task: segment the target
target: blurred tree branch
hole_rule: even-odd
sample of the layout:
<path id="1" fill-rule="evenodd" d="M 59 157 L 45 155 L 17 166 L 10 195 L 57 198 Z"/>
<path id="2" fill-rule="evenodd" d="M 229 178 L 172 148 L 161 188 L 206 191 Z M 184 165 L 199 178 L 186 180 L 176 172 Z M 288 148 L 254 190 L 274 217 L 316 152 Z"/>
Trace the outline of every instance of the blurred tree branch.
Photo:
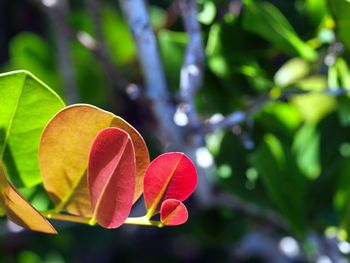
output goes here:
<path id="1" fill-rule="evenodd" d="M 198 129 L 200 124 L 200 120 L 196 111 L 194 99 L 197 92 L 201 87 L 203 80 L 203 70 L 204 58 L 205 58 L 200 25 L 197 19 L 197 5 L 195 0 L 181 0 L 179 3 L 182 17 L 189 39 L 186 49 L 184 60 L 181 70 L 180 81 L 180 93 L 181 101 L 183 104 L 184 110 L 188 117 L 189 125 L 191 129 Z"/>
<path id="2" fill-rule="evenodd" d="M 157 131 L 165 149 L 183 149 L 182 133 L 179 128 L 173 121 L 175 111 L 175 107 L 171 101 L 171 97 L 168 91 L 165 76 L 164 74 L 156 39 L 151 25 L 149 16 L 145 1 L 143 0 L 120 0 L 120 5 L 136 43 L 138 51 L 140 64 L 142 69 L 145 82 L 146 95 L 150 102 L 153 113 L 158 122 L 158 131 Z"/>
<path id="3" fill-rule="evenodd" d="M 201 33 L 200 26 L 197 20 L 197 5 L 195 0 L 183 0 L 179 2 L 184 25 L 189 36 L 189 40 L 186 51 L 180 77 L 180 107 L 185 106 L 185 110 L 189 120 L 189 142 L 183 135 L 179 127 L 175 125 L 173 118 L 175 109 L 168 91 L 155 37 L 151 27 L 149 17 L 144 0 L 120 0 L 121 7 L 137 44 L 140 60 L 146 84 L 146 94 L 152 105 L 153 112 L 159 123 L 158 131 L 164 136 L 161 140 L 163 144 L 164 148 L 172 149 L 176 148 L 184 151 L 188 154 L 195 160 L 197 151 L 200 147 L 205 147 L 204 134 L 198 129 L 203 126 L 194 105 L 194 97 L 202 84 L 203 74 L 204 52 Z M 215 172 L 215 167 L 211 165 L 207 167 L 202 167 L 197 163 L 200 176 L 197 193 L 201 206 L 209 206 L 218 204 L 227 206 L 247 216 L 267 222 L 280 228 L 286 227 L 285 225 L 275 212 L 263 211 L 255 205 L 244 201 L 238 197 L 230 195 L 224 193 L 220 194 L 215 193 L 214 188 L 206 178 L 206 174 Z M 232 124 L 232 120 L 237 121 L 235 117 L 230 117 L 222 127 Z M 240 117 L 238 121 L 243 121 L 244 118 Z"/>

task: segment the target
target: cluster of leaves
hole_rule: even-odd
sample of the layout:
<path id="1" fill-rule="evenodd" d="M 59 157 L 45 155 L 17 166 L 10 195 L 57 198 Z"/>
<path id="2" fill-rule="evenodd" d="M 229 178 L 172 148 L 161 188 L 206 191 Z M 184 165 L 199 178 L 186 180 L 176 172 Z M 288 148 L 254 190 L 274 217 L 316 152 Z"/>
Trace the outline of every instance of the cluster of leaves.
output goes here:
<path id="1" fill-rule="evenodd" d="M 199 93 L 197 107 L 202 114 L 210 116 L 213 112 L 225 115 L 241 109 L 247 116 L 246 122 L 230 131 L 218 131 L 207 136 L 207 145 L 214 157 L 217 165 L 218 183 L 225 189 L 262 207 L 275 207 L 287 222 L 293 233 L 303 237 L 312 228 L 322 232 L 330 226 L 335 226 L 342 233 L 341 238 L 345 238 L 343 230 L 349 231 L 349 155 L 348 148 L 350 138 L 347 131 L 349 127 L 349 51 L 348 18 L 350 14 L 350 2 L 345 0 L 324 1 L 320 0 L 294 1 L 259 1 L 247 0 L 242 2 L 241 9 L 231 7 L 230 11 L 221 16 L 220 4 L 215 4 L 211 1 L 202 1 L 201 17 L 206 12 L 211 19 L 202 22 L 206 43 L 207 68 L 204 87 Z"/>
<path id="2" fill-rule="evenodd" d="M 44 84 L 27 71 L 17 71 L 0 75 L 0 98 L 2 102 L 0 109 L 0 193 L 1 207 L 9 219 L 22 226 L 38 231 L 49 233 L 56 233 L 54 229 L 44 217 L 86 223 L 92 225 L 97 223 L 106 228 L 116 228 L 125 223 L 162 226 L 167 225 L 177 225 L 186 222 L 188 217 L 187 209 L 182 202 L 190 196 L 196 187 L 197 179 L 196 169 L 190 159 L 182 153 L 173 152 L 161 155 L 151 162 L 146 144 L 140 134 L 127 122 L 111 113 L 87 104 L 79 104 L 66 107 L 60 98 Z M 17 186 L 29 188 L 43 182 L 43 186 L 55 204 L 54 208 L 40 213 L 24 199 L 7 178 Z M 137 218 L 128 218 L 133 205 L 140 197 L 143 193 L 147 212 L 145 216 Z M 150 220 L 160 212 L 160 221 Z"/>
<path id="3" fill-rule="evenodd" d="M 347 22 L 350 12 L 350 3 L 344 0 L 320 1 L 248 1 L 243 1 L 242 11 L 237 15 L 230 13 L 221 20 L 211 22 L 207 37 L 207 51 L 209 71 L 208 80 L 216 79 L 220 81 L 222 87 L 215 89 L 210 88 L 213 84 L 208 81 L 202 95 L 211 94 L 212 98 L 203 109 L 226 113 L 243 107 L 248 115 L 248 120 L 241 128 L 234 131 L 239 137 L 221 131 L 209 136 L 207 140 L 209 148 L 214 155 L 218 166 L 219 183 L 226 189 L 264 207 L 273 205 L 286 220 L 295 234 L 304 235 L 311 228 L 323 231 L 329 226 L 335 226 L 349 231 L 349 185 L 348 181 L 349 169 L 348 135 L 349 123 L 349 81 L 350 73 L 348 63 L 350 47 Z M 232 94 L 223 100 L 223 93 Z M 301 26 L 298 21 L 303 21 Z"/>
<path id="4" fill-rule="evenodd" d="M 287 222 L 292 233 L 301 236 L 312 229 L 322 233 L 331 226 L 350 232 L 350 180 L 350 139 L 349 74 L 350 42 L 349 33 L 350 2 L 346 0 L 260 0 L 226 1 L 198 0 L 200 11 L 198 18 L 201 22 L 206 56 L 205 79 L 196 99 L 196 108 L 201 118 L 222 117 L 238 110 L 247 116 L 246 121 L 228 130 L 219 130 L 206 136 L 206 144 L 217 166 L 215 179 L 219 189 L 227 191 L 262 208 L 275 208 Z M 47 39 L 34 33 L 24 32 L 16 34 L 10 42 L 9 62 L 1 70 L 6 71 L 22 68 L 32 71 L 63 97 L 62 80 L 55 62 L 55 49 L 49 32 Z M 46 169 L 47 178 L 66 178 L 61 190 L 55 189 L 43 179 L 45 187 L 56 206 L 80 218 L 79 211 L 93 211 L 84 202 L 87 190 L 86 186 L 79 185 L 72 200 L 80 200 L 77 207 L 65 200 L 77 182 L 73 179 L 84 176 L 87 167 L 89 148 L 94 137 L 110 124 L 101 125 L 91 137 L 89 146 L 83 145 L 86 167 L 72 167 L 68 160 L 79 159 L 80 154 L 68 152 L 70 141 L 61 144 L 67 147 L 56 149 L 49 161 L 38 159 L 49 165 Z M 188 38 L 179 18 L 176 22 L 171 11 L 161 8 L 166 1 L 152 1 L 149 10 L 157 36 L 169 87 L 175 94 L 179 86 L 179 75 Z M 216 207 L 209 211 L 202 211 L 185 232 L 206 250 L 208 244 L 219 249 L 216 256 L 222 256 L 221 243 L 235 243 L 245 232 L 253 229 L 254 223 L 221 207 Z M 102 28 L 112 61 L 129 80 L 139 84 L 141 74 L 135 64 L 137 54 L 125 22 L 112 2 L 107 0 L 102 3 Z M 108 79 L 97 58 L 72 37 L 70 49 L 81 101 L 106 108 Z M 35 185 L 41 181 L 38 165 L 26 166 L 30 155 L 24 155 L 28 138 L 24 133 L 20 143 L 13 142 L 2 159 L 6 164 L 6 171 L 12 182 L 18 187 Z M 93 23 L 88 10 L 81 4 L 74 4 L 69 15 L 69 22 L 74 29 L 95 37 Z M 74 138 L 78 141 L 84 133 L 78 128 L 92 121 L 94 126 L 101 122 L 91 120 L 88 113 L 84 119 L 80 116 L 66 122 L 76 126 L 79 132 L 58 130 L 55 139 Z M 45 198 L 37 198 L 42 192 L 29 189 L 20 192 L 43 212 L 48 206 Z M 121 97 L 112 103 L 137 118 L 143 110 L 136 111 L 134 105 Z M 21 160 L 17 157 L 15 170 L 12 155 L 23 144 Z M 56 163 L 62 167 L 70 167 L 56 175 L 51 173 Z M 151 131 L 150 120 L 147 115 L 141 122 Z M 37 117 L 36 121 L 45 125 L 50 118 Z M 52 115 L 64 107 L 61 103 L 52 111 Z M 28 167 L 31 171 L 31 176 L 22 176 Z M 0 150 L 4 134 L 0 130 Z M 128 132 L 135 147 L 132 133 Z M 81 216 L 89 221 L 92 217 Z M 45 113 L 51 111 L 46 106 Z M 57 211 L 49 211 L 53 216 Z M 136 168 L 136 186 L 138 176 Z"/>

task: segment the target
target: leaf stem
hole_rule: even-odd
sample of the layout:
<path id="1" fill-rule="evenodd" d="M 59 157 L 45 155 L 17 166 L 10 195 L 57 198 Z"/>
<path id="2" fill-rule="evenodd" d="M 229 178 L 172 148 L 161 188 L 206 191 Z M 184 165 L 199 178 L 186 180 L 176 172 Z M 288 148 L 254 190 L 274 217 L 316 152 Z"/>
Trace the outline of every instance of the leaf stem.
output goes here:
<path id="1" fill-rule="evenodd" d="M 96 221 L 90 218 L 83 217 L 66 214 L 54 213 L 50 212 L 52 211 L 48 211 L 46 212 L 42 212 L 42 213 L 46 218 L 51 219 L 57 220 L 66 221 L 77 223 L 80 223 L 92 226 L 96 225 Z M 127 218 L 124 224 L 142 225 L 147 226 L 155 226 L 160 228 L 164 226 L 162 222 L 158 221 L 149 220 L 146 216 L 141 216 L 143 217 L 133 217 Z"/>
<path id="2" fill-rule="evenodd" d="M 51 219 L 57 220 L 66 221 L 77 223 L 80 223 L 90 225 L 92 226 L 96 224 L 95 222 L 91 222 L 91 220 L 92 219 L 88 218 L 77 216 L 67 214 L 63 214 L 47 212 L 42 212 L 42 213 L 46 218 Z"/>
<path id="3" fill-rule="evenodd" d="M 125 222 L 123 223 L 126 224 L 140 225 L 149 226 L 155 226 L 160 228 L 164 226 L 162 222 L 158 221 L 149 220 L 146 216 L 141 216 L 143 217 L 133 217 L 127 218 Z"/>

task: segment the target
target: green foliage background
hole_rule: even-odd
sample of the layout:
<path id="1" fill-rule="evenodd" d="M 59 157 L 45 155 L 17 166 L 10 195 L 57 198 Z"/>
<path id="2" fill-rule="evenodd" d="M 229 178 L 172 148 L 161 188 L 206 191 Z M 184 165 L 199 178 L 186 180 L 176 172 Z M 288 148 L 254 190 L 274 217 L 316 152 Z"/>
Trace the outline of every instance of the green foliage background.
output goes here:
<path id="1" fill-rule="evenodd" d="M 317 248 L 309 238 L 311 232 L 346 240 L 350 229 L 350 96 L 350 72 L 348 66 L 350 46 L 350 2 L 345 0 L 271 0 L 267 1 L 249 0 L 199 0 L 200 14 L 206 58 L 204 83 L 196 98 L 196 106 L 202 118 L 209 118 L 214 114 L 226 115 L 241 109 L 248 116 L 242 125 L 207 135 L 207 146 L 214 157 L 217 169 L 213 179 L 217 187 L 256 205 L 262 209 L 275 209 L 287 223 L 287 230 L 279 230 L 224 206 L 195 210 L 187 224 L 178 228 L 157 229 L 126 226 L 114 231 L 57 223 L 59 235 L 53 237 L 32 233 L 8 233 L 5 222 L 0 229 L 0 262 L 7 262 L 145 262 L 228 262 L 234 258 L 238 262 L 266 262 L 248 255 L 240 259 L 235 253 L 245 236 L 256 231 L 265 233 L 271 231 L 276 242 L 285 235 L 292 235 L 301 243 L 303 257 L 311 262 L 315 261 Z M 8 1 L 0 2 L 0 52 L 1 72 L 22 69 L 30 71 L 64 98 L 63 79 L 58 67 L 57 49 L 53 29 L 46 15 L 30 1 Z M 135 103 L 120 92 L 112 100 L 109 91 L 115 88 L 94 55 L 73 38 L 70 47 L 80 102 L 89 103 L 110 110 L 128 120 L 140 130 L 155 153 L 159 150 L 154 142 L 156 135 L 152 133 L 153 125 L 149 112 L 136 111 Z M 172 24 L 167 23 L 171 1 L 151 1 L 149 8 L 159 44 L 169 87 L 174 95 L 178 92 L 181 65 L 188 38 L 177 16 Z M 103 30 L 113 62 L 130 81 L 137 83 L 143 82 L 137 59 L 137 51 L 121 13 L 114 1 L 103 1 L 102 19 Z M 71 0 L 69 20 L 75 29 L 94 35 L 94 24 L 83 1 Z M 40 187 L 22 191 L 39 208 L 50 206 L 49 201 Z"/>

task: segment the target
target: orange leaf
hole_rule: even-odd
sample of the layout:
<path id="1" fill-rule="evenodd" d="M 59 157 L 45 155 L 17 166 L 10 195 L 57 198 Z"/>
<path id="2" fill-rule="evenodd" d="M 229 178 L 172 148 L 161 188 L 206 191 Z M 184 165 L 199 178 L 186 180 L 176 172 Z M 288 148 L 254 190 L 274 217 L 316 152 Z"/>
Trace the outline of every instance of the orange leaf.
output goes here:
<path id="1" fill-rule="evenodd" d="M 117 127 L 127 132 L 130 136 L 135 149 L 136 161 L 136 184 L 134 198 L 134 203 L 142 193 L 144 173 L 149 163 L 149 153 L 144 141 L 140 134 L 127 122 L 111 113 L 90 105 L 76 104 L 65 108 L 57 114 L 47 125 L 42 135 L 39 151 L 39 162 L 43 178 L 44 187 L 57 205 L 57 211 L 62 210 L 66 210 L 73 214 L 85 217 L 91 217 L 92 211 L 87 183 L 86 174 L 89 150 L 92 142 L 96 135 L 103 129 L 107 127 Z"/>
<path id="2" fill-rule="evenodd" d="M 108 228 L 116 228 L 123 224 L 129 215 L 131 210 L 135 187 L 136 167 L 134 149 L 131 139 L 127 133 L 120 129 L 116 128 L 105 128 L 97 135 L 92 144 L 89 157 L 88 172 L 88 184 L 90 192 L 91 202 L 94 209 L 92 221 L 96 221 L 102 226 Z"/>
<path id="3" fill-rule="evenodd" d="M 0 202 L 3 207 L 8 218 L 16 224 L 29 229 L 45 233 L 53 234 L 57 233 L 50 223 L 32 206 L 18 193 L 12 184 L 10 184 L 5 174 L 5 171 L 0 161 Z"/>

